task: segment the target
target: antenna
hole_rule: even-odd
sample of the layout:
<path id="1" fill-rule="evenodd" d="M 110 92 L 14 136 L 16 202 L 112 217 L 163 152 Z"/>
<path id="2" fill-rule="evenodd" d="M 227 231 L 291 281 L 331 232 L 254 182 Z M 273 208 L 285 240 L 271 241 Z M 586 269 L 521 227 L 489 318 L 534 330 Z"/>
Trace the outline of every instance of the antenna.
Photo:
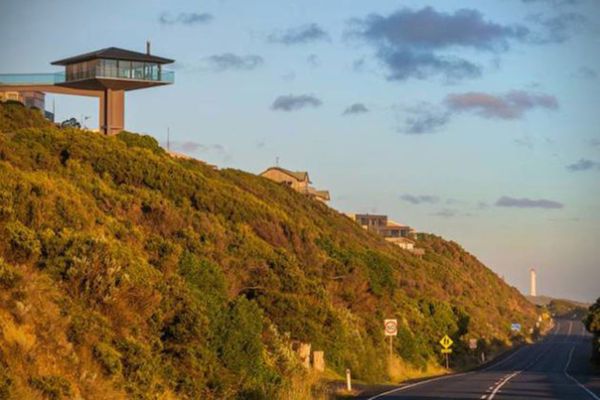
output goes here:
<path id="1" fill-rule="evenodd" d="M 279 167 L 279 158 L 277 155 L 276 160 L 276 166 Z"/>

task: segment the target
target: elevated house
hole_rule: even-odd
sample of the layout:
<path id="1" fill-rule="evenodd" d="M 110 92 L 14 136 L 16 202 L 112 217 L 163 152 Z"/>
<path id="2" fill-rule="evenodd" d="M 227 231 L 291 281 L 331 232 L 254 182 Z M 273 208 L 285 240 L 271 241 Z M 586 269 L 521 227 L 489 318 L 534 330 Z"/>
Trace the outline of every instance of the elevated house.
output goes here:
<path id="1" fill-rule="evenodd" d="M 271 180 L 288 186 L 298 192 L 309 196 L 319 201 L 326 202 L 330 200 L 329 192 L 325 190 L 318 190 L 309 185 L 313 182 L 311 182 L 307 171 L 291 171 L 277 166 L 269 168 L 259 175 Z"/>
<path id="2" fill-rule="evenodd" d="M 424 254 L 423 249 L 415 247 L 416 231 L 409 226 L 398 223 L 388 219 L 388 215 L 358 214 L 347 214 L 350 218 L 367 230 L 375 233 L 381 236 L 387 241 L 396 245 L 415 254 L 420 255 Z"/>
<path id="3" fill-rule="evenodd" d="M 174 60 L 154 55 L 150 51 L 150 44 L 148 41 L 145 53 L 111 47 L 51 62 L 52 65 L 63 67 L 63 71 L 49 73 L 27 74 L 20 73 L 12 74 L 0 74 L 0 98 L 20 101 L 27 104 L 31 98 L 32 106 L 43 109 L 44 94 L 51 93 L 94 97 L 99 100 L 99 131 L 109 135 L 117 134 L 125 128 L 125 92 L 135 90 L 172 84 L 174 80 L 173 72 L 165 70 L 163 66 L 174 62 Z"/>

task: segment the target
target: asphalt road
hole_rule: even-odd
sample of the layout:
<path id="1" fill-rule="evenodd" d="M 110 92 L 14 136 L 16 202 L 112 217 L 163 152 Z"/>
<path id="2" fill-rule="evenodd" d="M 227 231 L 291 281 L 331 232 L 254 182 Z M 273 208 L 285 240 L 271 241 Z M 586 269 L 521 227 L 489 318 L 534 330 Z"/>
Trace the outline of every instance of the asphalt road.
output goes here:
<path id="1" fill-rule="evenodd" d="M 563 399 L 568 400 L 600 400 L 600 375 L 589 363 L 591 348 L 591 338 L 580 321 L 558 320 L 554 329 L 545 339 L 537 343 L 523 347 L 501 360 L 483 369 L 466 373 L 444 376 L 399 387 L 369 398 L 371 400 L 413 399 L 424 400 L 454 399 L 523 400 Z"/>

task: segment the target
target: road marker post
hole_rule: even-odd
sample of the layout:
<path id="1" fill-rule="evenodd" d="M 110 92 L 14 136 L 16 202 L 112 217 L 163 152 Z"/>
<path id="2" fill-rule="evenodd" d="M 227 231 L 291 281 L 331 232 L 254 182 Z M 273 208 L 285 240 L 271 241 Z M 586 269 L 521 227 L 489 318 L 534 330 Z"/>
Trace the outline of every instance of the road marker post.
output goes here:
<path id="1" fill-rule="evenodd" d="M 351 371 L 350 369 L 346 369 L 346 388 L 348 392 L 351 392 L 352 390 L 351 375 Z"/>

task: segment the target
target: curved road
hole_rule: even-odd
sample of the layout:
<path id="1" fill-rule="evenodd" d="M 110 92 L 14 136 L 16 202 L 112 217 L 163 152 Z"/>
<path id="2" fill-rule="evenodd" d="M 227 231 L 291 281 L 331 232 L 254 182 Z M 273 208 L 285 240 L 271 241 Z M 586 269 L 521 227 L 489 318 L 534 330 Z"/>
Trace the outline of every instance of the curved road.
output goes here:
<path id="1" fill-rule="evenodd" d="M 591 338 L 580 321 L 568 320 L 557 320 L 555 328 L 545 339 L 535 344 L 523 347 L 501 360 L 483 369 L 466 373 L 444 376 L 406 385 L 369 398 L 369 400 L 415 399 L 422 400 L 457 399 L 516 400 L 538 400 L 553 399 L 576 400 L 600 400 L 600 375 L 589 363 L 591 348 Z"/>

